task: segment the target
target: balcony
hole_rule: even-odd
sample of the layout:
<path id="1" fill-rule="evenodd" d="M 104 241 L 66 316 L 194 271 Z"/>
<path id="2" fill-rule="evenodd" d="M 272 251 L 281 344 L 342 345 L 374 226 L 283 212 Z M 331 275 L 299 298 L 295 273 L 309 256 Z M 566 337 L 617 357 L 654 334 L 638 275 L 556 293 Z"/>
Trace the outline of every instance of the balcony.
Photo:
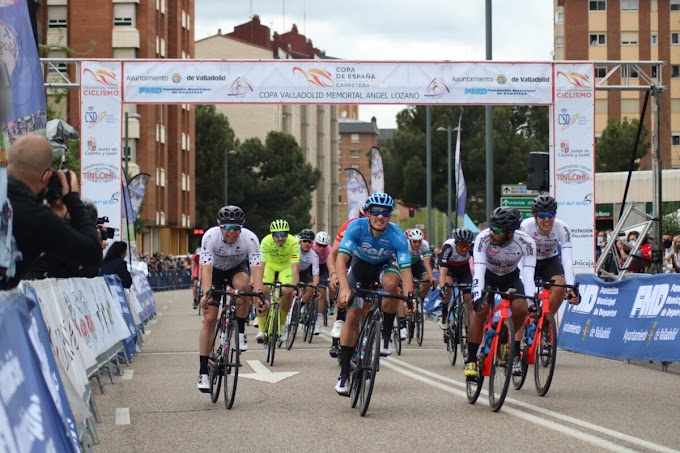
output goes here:
<path id="1" fill-rule="evenodd" d="M 136 28 L 132 27 L 114 27 L 112 33 L 112 46 L 115 48 L 140 48 L 140 33 Z"/>

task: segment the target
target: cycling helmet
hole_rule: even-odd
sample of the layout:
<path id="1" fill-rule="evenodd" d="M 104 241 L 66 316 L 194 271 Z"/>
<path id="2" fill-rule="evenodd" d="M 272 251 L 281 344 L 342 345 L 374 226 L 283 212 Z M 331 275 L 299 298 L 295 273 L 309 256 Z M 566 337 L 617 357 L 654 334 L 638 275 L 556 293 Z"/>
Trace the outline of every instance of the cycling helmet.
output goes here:
<path id="1" fill-rule="evenodd" d="M 551 196 L 546 194 L 542 194 L 535 198 L 532 202 L 532 212 L 555 212 L 557 209 L 557 203 L 555 199 Z"/>
<path id="2" fill-rule="evenodd" d="M 282 219 L 278 219 L 273 221 L 270 225 L 270 232 L 288 232 L 290 229 L 289 225 L 287 221 Z"/>
<path id="3" fill-rule="evenodd" d="M 315 233 L 310 229 L 303 229 L 299 234 L 300 241 L 301 240 L 314 240 L 315 238 Z"/>
<path id="4" fill-rule="evenodd" d="M 392 197 L 386 193 L 380 193 L 382 192 L 370 195 L 365 204 L 364 208 L 367 212 L 369 208 L 374 206 L 379 207 L 388 208 L 389 210 L 393 210 L 395 205 L 394 201 Z"/>
<path id="5" fill-rule="evenodd" d="M 242 225 L 245 221 L 245 217 L 244 213 L 242 209 L 236 206 L 232 205 L 228 205 L 221 208 L 218 213 L 217 220 L 220 225 L 229 224 L 229 223 Z"/>
<path id="6" fill-rule="evenodd" d="M 472 243 L 474 239 L 474 235 L 470 229 L 464 228 L 458 228 L 453 231 L 453 237 L 455 242 Z"/>
<path id="7" fill-rule="evenodd" d="M 316 234 L 315 241 L 317 244 L 324 245 L 329 245 L 330 243 L 330 237 L 328 233 L 324 231 L 320 231 L 320 232 Z"/>
<path id="8" fill-rule="evenodd" d="M 516 209 L 501 207 L 497 207 L 492 214 L 489 223 L 491 227 L 501 228 L 505 230 L 513 230 L 517 229 L 522 218 L 521 213 Z"/>
<path id="9" fill-rule="evenodd" d="M 200 247 L 196 249 L 195 254 L 200 255 L 201 253 L 201 249 Z"/>
<path id="10" fill-rule="evenodd" d="M 424 237 L 424 233 L 419 229 L 417 228 L 413 228 L 415 229 L 410 229 L 407 236 L 409 240 L 423 241 Z"/>

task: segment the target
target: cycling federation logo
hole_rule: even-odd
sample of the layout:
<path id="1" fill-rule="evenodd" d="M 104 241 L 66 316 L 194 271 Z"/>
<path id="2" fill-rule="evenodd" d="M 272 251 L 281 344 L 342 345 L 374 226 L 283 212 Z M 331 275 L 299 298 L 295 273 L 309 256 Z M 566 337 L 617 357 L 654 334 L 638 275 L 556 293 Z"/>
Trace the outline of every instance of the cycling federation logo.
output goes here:
<path id="1" fill-rule="evenodd" d="M 106 88 L 118 88 L 119 84 L 116 74 L 104 69 L 100 69 L 93 71 L 88 68 L 84 70 L 84 74 L 89 74 L 92 79 L 99 85 Z"/>
<path id="2" fill-rule="evenodd" d="M 558 71 L 557 74 L 558 80 L 561 78 L 565 79 L 571 86 L 582 89 L 591 89 L 591 84 L 588 76 L 584 74 L 576 72 L 571 72 L 568 74 L 562 71 Z"/>
<path id="3" fill-rule="evenodd" d="M 439 77 L 432 80 L 426 89 L 424 95 L 428 97 L 438 98 L 450 93 L 450 89 L 446 83 Z"/>
<path id="4" fill-rule="evenodd" d="M 593 88 L 590 77 L 589 75 L 580 72 L 572 71 L 571 72 L 557 71 L 556 76 L 556 97 L 559 98 L 571 99 L 586 98 L 592 98 L 593 94 Z"/>
<path id="5" fill-rule="evenodd" d="M 312 68 L 306 71 L 301 68 L 296 66 L 292 70 L 294 74 L 299 73 L 306 79 L 309 84 L 319 87 L 323 88 L 327 88 L 334 87 L 334 84 L 332 80 L 332 75 L 329 71 L 321 69 L 316 68 Z"/>
<path id="6" fill-rule="evenodd" d="M 237 77 L 232 83 L 228 91 L 228 96 L 232 96 L 241 97 L 248 95 L 254 91 L 253 85 L 244 77 Z"/>

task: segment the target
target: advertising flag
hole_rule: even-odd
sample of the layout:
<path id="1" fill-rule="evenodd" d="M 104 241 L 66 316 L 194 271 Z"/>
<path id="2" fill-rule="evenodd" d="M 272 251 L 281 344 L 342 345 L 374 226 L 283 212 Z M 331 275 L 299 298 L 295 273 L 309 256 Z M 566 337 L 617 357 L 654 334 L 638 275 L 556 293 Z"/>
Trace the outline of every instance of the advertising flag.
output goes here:
<path id="1" fill-rule="evenodd" d="M 146 189 L 151 176 L 146 173 L 139 173 L 130 180 L 128 184 L 128 190 L 130 198 L 131 216 L 132 223 L 134 223 L 138 217 L 145 194 Z"/>
<path id="2" fill-rule="evenodd" d="M 384 177 L 382 156 L 380 150 L 376 146 L 371 149 L 371 194 L 380 192 L 384 192 Z"/>
<path id="3" fill-rule="evenodd" d="M 347 193 L 347 208 L 348 218 L 354 218 L 359 216 L 359 208 L 364 205 L 369 195 L 368 187 L 364 178 L 360 171 L 353 168 L 349 168 L 345 170 Z"/>
<path id="4" fill-rule="evenodd" d="M 460 219 L 464 219 L 467 197 L 467 190 L 465 180 L 463 175 L 460 152 L 461 140 L 461 132 L 462 110 L 459 117 L 455 153 L 455 169 L 456 191 L 457 202 L 456 207 L 456 216 Z M 462 225 L 462 221 L 458 223 Z"/>

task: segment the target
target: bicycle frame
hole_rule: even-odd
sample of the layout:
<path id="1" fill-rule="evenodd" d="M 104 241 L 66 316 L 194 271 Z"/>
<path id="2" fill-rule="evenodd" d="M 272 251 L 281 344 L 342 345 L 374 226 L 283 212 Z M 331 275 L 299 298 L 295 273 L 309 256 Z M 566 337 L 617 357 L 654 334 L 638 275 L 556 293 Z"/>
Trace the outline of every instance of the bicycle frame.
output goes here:
<path id="1" fill-rule="evenodd" d="M 480 371 L 480 376 L 489 377 L 492 363 L 495 358 L 495 352 L 497 349 L 499 338 L 498 332 L 505 322 L 505 320 L 510 319 L 510 301 L 506 293 L 500 293 L 502 298 L 501 303 L 491 309 L 490 310 L 487 321 L 484 326 L 483 329 L 482 343 L 480 345 L 480 352 L 484 349 L 488 333 L 494 324 L 496 324 L 497 329 L 493 335 L 493 338 L 489 350 L 489 354 L 485 355 Z M 495 314 L 500 312 L 500 316 L 498 320 L 494 321 Z M 496 292 L 490 292 L 490 295 L 498 293 Z"/>

